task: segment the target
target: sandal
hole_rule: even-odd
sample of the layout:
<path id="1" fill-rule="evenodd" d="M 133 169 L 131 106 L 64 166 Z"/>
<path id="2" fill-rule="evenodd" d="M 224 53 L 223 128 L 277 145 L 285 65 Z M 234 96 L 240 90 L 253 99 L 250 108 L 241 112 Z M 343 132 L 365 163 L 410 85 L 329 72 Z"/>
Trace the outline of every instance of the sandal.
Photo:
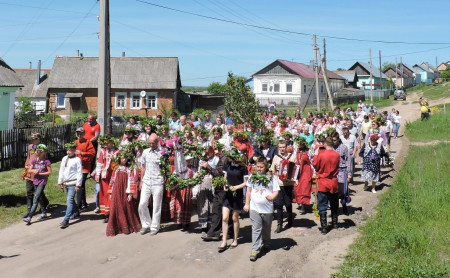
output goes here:
<path id="1" fill-rule="evenodd" d="M 227 245 L 223 246 L 219 246 L 218 248 L 218 252 L 220 253 L 223 252 L 228 249 L 229 246 Z"/>
<path id="2" fill-rule="evenodd" d="M 232 244 L 235 243 L 235 242 L 234 240 L 230 246 L 230 248 L 234 249 L 235 248 L 239 245 L 238 244 L 236 240 L 236 244 Z"/>

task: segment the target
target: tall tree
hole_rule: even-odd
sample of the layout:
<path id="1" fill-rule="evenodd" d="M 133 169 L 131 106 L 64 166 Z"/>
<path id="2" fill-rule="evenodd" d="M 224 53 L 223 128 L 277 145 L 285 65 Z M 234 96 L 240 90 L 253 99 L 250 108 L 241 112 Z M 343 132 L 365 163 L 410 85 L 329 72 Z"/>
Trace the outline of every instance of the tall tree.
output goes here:
<path id="1" fill-rule="evenodd" d="M 210 93 L 222 93 L 226 90 L 227 86 L 226 84 L 222 84 L 219 82 L 213 82 L 207 87 L 207 91 Z"/>
<path id="2" fill-rule="evenodd" d="M 235 76 L 229 71 L 228 75 L 225 93 L 224 95 L 225 109 L 227 111 L 233 111 L 233 122 L 238 123 L 243 123 L 248 122 L 251 126 L 256 127 L 261 127 L 263 123 L 260 118 L 259 111 L 260 106 L 259 102 L 255 98 L 255 96 L 248 86 L 245 85 L 246 78 L 241 76 Z"/>

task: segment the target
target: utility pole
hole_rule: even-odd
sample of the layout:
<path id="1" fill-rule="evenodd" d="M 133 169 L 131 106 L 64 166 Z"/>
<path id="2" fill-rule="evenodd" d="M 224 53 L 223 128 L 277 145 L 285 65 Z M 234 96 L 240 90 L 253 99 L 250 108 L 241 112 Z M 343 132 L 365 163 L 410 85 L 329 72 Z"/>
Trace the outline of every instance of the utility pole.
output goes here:
<path id="1" fill-rule="evenodd" d="M 398 86 L 398 80 L 397 73 L 398 71 L 397 66 L 398 68 L 397 60 L 397 56 L 395 59 L 395 66 L 396 78 L 395 87 L 397 91 L 398 87 L 397 84 Z"/>
<path id="2" fill-rule="evenodd" d="M 381 50 L 379 50 L 379 64 L 380 80 L 380 91 L 382 87 L 382 80 L 381 82 L 382 78 L 382 74 L 381 59 Z"/>
<path id="3" fill-rule="evenodd" d="M 372 71 L 372 62 L 371 53 L 371 49 L 369 49 L 370 65 L 370 77 L 369 81 L 370 89 L 370 99 L 373 104 L 373 90 L 372 85 L 373 87 L 372 80 L 373 82 L 372 78 L 373 80 Z"/>
<path id="4" fill-rule="evenodd" d="M 326 60 L 327 62 L 326 55 L 326 42 L 324 37 L 323 42 L 323 52 L 324 50 L 323 59 L 323 64 L 325 69 L 327 68 L 326 65 Z"/>
<path id="5" fill-rule="evenodd" d="M 324 81 L 326 86 L 327 92 L 329 99 L 332 110 L 334 107 L 333 99 L 331 93 L 328 82 L 327 78 L 326 69 L 324 66 L 324 61 L 321 59 L 320 52 L 318 52 L 319 59 L 321 63 L 321 66 L 323 70 Z"/>
<path id="6" fill-rule="evenodd" d="M 110 88 L 111 84 L 110 63 L 110 38 L 109 15 L 109 0 L 100 0 L 100 20 L 99 37 L 100 41 L 99 46 L 99 54 L 98 77 L 98 122 L 101 128 L 101 134 L 111 134 L 111 103 Z"/>
<path id="7" fill-rule="evenodd" d="M 404 87 L 404 74 L 403 70 L 402 57 L 400 57 L 400 64 L 401 80 L 401 84 L 403 90 Z"/>
<path id="8" fill-rule="evenodd" d="M 317 101 L 316 99 L 317 107 L 317 111 L 320 112 L 320 102 L 319 83 L 319 78 L 318 69 L 317 56 L 318 58 L 317 52 L 318 50 L 316 42 L 316 36 L 314 33 L 313 37 L 314 43 L 314 52 L 315 60 L 314 62 L 315 78 L 316 91 L 316 95 Z"/>

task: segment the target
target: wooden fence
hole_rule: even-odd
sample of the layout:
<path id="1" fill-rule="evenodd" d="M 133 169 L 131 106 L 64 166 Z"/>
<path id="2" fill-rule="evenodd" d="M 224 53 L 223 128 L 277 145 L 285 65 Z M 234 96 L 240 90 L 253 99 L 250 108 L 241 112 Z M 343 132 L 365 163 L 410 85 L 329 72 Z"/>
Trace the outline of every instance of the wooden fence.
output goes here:
<path id="1" fill-rule="evenodd" d="M 48 146 L 52 161 L 59 161 L 66 155 L 65 144 L 74 141 L 76 138 L 76 128 L 82 125 L 82 123 L 72 123 L 70 124 L 60 125 L 53 127 L 34 128 L 24 129 L 13 129 L 0 131 L 0 144 L 1 148 L 0 159 L 0 172 L 14 168 L 20 168 L 24 167 L 25 162 L 27 155 L 27 146 L 30 141 L 31 134 L 38 131 L 41 135 L 41 143 L 42 143 Z M 122 138 L 125 125 L 112 126 L 112 135 L 118 138 Z"/>

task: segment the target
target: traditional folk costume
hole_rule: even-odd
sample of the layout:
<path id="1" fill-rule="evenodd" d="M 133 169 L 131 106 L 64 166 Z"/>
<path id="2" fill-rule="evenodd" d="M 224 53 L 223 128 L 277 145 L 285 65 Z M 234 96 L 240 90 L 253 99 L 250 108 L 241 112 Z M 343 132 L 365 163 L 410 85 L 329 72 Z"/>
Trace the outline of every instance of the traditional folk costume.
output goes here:
<path id="1" fill-rule="evenodd" d="M 100 152 L 99 157 L 97 161 L 96 172 L 99 178 L 100 187 L 99 190 L 99 207 L 101 213 L 108 217 L 110 208 L 110 194 L 108 191 L 110 184 L 111 177 L 115 167 L 115 163 L 112 163 L 114 159 L 119 151 L 117 148 L 108 149 L 103 147 Z"/>
<path id="2" fill-rule="evenodd" d="M 339 170 L 340 157 L 338 153 L 331 149 L 321 151 L 318 155 L 314 156 L 313 165 L 316 170 L 316 172 L 318 179 L 318 207 L 322 231 L 322 235 L 327 233 L 327 213 L 328 203 L 330 204 L 333 226 L 337 228 L 338 210 L 338 181 L 337 177 Z"/>
<path id="3" fill-rule="evenodd" d="M 284 156 L 278 153 L 273 159 L 270 171 L 278 177 L 280 189 L 279 193 L 274 201 L 274 205 L 276 210 L 277 230 L 274 232 L 279 233 L 282 229 L 283 215 L 283 207 L 285 205 L 288 216 L 288 220 L 286 228 L 292 227 L 293 219 L 292 207 L 293 193 L 293 188 L 294 182 L 287 176 L 289 169 L 289 165 L 295 163 L 295 156 L 291 154 Z"/>
<path id="4" fill-rule="evenodd" d="M 192 205 L 193 201 L 192 202 L 193 191 L 191 187 L 187 187 L 180 190 L 178 188 L 174 193 L 174 206 L 172 211 L 171 209 L 171 216 L 174 220 L 174 223 L 182 225 L 185 228 L 190 224 L 191 220 L 192 209 Z M 194 174 L 192 170 L 188 168 L 187 178 L 193 178 Z"/>
<path id="5" fill-rule="evenodd" d="M 128 195 L 136 192 L 137 188 L 137 171 L 121 165 L 114 172 L 110 181 L 108 192 L 111 194 L 110 209 L 110 215 L 106 230 L 106 236 L 114 236 L 121 233 L 125 234 L 136 233 L 140 231 L 141 225 L 138 213 L 138 201 L 133 197 L 129 203 L 127 199 Z"/>
<path id="6" fill-rule="evenodd" d="M 83 208 L 87 207 L 85 185 L 88 173 L 90 173 L 92 169 L 92 162 L 95 157 L 95 150 L 93 145 L 91 141 L 87 140 L 83 142 L 76 140 L 76 150 L 80 150 L 81 154 L 76 156 L 81 159 L 83 177 L 82 182 L 81 188 L 77 193 L 76 203 L 79 209 L 83 209 Z"/>
<path id="7" fill-rule="evenodd" d="M 295 163 L 298 168 L 299 166 L 299 172 L 297 177 L 298 179 L 294 186 L 294 202 L 301 206 L 310 204 L 311 196 L 311 192 L 313 171 L 311 165 L 307 152 L 303 151 L 296 152 Z"/>

